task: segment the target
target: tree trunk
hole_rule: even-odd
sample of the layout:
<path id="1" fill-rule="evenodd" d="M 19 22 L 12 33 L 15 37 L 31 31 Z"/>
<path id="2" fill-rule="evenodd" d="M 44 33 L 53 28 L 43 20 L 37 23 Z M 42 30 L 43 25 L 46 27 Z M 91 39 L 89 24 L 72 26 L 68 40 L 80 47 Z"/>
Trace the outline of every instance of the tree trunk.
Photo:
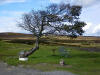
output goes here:
<path id="1" fill-rule="evenodd" d="M 39 49 L 39 37 L 36 37 L 35 47 L 28 51 L 27 51 L 22 54 L 20 54 L 20 58 L 24 58 L 27 57 L 32 54 L 37 50 Z"/>

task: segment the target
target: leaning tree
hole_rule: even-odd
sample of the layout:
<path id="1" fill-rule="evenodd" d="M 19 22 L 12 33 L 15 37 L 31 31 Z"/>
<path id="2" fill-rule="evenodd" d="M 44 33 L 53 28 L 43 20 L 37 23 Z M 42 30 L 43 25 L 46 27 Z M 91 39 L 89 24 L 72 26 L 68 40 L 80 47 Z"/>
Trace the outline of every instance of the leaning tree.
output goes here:
<path id="1" fill-rule="evenodd" d="M 83 34 L 84 32 L 82 28 L 86 25 L 86 23 L 81 21 L 80 20 L 79 16 L 80 16 L 82 8 L 82 7 L 77 5 L 63 4 L 52 4 L 50 5 L 43 10 L 37 10 L 39 11 L 32 10 L 32 11 L 28 13 L 23 15 L 21 20 L 23 20 L 17 24 L 19 25 L 19 26 L 24 29 L 31 32 L 36 38 L 35 47 L 28 51 L 24 52 L 24 54 L 20 57 L 27 57 L 33 53 L 37 50 L 39 49 L 39 41 L 42 36 L 44 33 L 47 34 L 49 33 L 52 34 L 64 32 L 66 32 L 66 35 L 70 37 L 76 37 Z"/>

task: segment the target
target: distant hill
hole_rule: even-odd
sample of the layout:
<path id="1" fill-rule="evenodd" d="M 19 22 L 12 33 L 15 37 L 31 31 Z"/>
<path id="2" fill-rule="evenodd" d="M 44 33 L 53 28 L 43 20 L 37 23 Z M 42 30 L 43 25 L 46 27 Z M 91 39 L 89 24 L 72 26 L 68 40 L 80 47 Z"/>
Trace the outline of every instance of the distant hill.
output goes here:
<path id="1" fill-rule="evenodd" d="M 29 34 L 19 33 L 7 32 L 3 32 L 5 33 L 0 33 L 0 39 L 33 39 L 33 38 L 32 34 Z M 81 36 L 77 38 L 75 39 L 77 40 L 100 40 L 100 37 L 98 36 Z M 63 40 L 67 40 L 69 39 L 65 36 L 60 36 L 52 35 L 48 35 L 47 38 L 49 36 L 49 38 Z M 45 36 L 45 38 L 46 38 L 46 37 Z"/>
<path id="2" fill-rule="evenodd" d="M 3 32 L 5 33 L 0 33 L 0 38 L 4 38 L 2 39 L 9 38 L 23 38 L 28 37 L 32 37 L 32 34 L 29 34 L 19 33 L 7 32 Z"/>

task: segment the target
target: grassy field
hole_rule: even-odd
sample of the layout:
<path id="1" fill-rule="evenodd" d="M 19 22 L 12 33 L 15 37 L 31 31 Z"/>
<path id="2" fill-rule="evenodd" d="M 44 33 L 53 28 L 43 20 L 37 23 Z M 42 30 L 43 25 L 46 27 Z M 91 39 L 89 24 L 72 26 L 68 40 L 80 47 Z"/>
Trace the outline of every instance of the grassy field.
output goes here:
<path id="1" fill-rule="evenodd" d="M 16 65 L 14 66 L 22 65 L 24 67 L 30 67 L 36 69 L 42 70 L 43 71 L 60 70 L 68 71 L 81 75 L 100 75 L 100 43 L 96 41 L 93 41 L 94 39 L 91 38 L 90 42 L 88 39 L 86 41 L 84 38 L 85 42 L 80 39 L 80 41 L 74 40 L 65 39 L 65 37 L 61 40 L 59 37 L 58 40 L 55 36 L 53 39 L 51 39 L 47 37 L 45 39 L 41 40 L 40 47 L 40 49 L 36 51 L 33 55 L 30 56 L 28 61 L 22 62 L 18 60 L 18 55 L 20 51 L 29 50 L 33 47 L 35 46 L 33 45 L 31 45 L 35 42 L 31 40 L 24 40 L 20 39 L 8 40 L 1 40 L 0 43 L 0 61 L 3 61 L 10 65 Z M 67 51 L 68 49 L 70 56 L 68 57 L 62 57 L 59 55 L 59 51 L 58 51 L 61 46 L 64 46 Z M 63 58 L 66 63 L 66 65 L 65 66 L 61 66 L 60 67 L 59 62 Z M 56 49 L 55 55 L 54 57 L 52 50 L 55 49 Z M 43 42 L 45 40 L 48 42 Z M 96 39 L 97 40 L 99 41 L 99 39 Z"/>

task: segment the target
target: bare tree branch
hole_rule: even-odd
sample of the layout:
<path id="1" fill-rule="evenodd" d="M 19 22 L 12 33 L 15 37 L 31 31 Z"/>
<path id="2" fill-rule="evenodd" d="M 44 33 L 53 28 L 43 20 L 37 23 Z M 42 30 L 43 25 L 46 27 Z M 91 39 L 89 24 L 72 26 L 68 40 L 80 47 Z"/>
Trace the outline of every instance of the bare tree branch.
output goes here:
<path id="1" fill-rule="evenodd" d="M 54 32 L 58 31 L 60 33 L 62 31 L 64 31 L 68 33 L 67 35 L 71 37 L 76 37 L 80 35 L 83 35 L 81 34 L 85 32 L 83 30 L 82 28 L 87 24 L 79 20 L 79 15 L 80 17 L 82 7 L 80 6 L 72 6 L 69 4 L 52 4 L 50 5 L 44 10 L 39 10 L 37 11 L 33 10 L 29 13 L 23 15 L 22 20 L 22 21 L 18 23 L 19 26 L 24 29 L 31 32 L 37 39 L 36 40 L 36 44 L 35 48 L 33 48 L 29 51 L 25 53 L 25 56 L 28 56 L 34 52 L 39 48 L 39 40 L 43 34 L 43 31 L 46 31 L 45 27 L 52 27 L 53 29 L 51 33 L 54 34 Z M 47 33 L 48 35 L 48 32 Z"/>

